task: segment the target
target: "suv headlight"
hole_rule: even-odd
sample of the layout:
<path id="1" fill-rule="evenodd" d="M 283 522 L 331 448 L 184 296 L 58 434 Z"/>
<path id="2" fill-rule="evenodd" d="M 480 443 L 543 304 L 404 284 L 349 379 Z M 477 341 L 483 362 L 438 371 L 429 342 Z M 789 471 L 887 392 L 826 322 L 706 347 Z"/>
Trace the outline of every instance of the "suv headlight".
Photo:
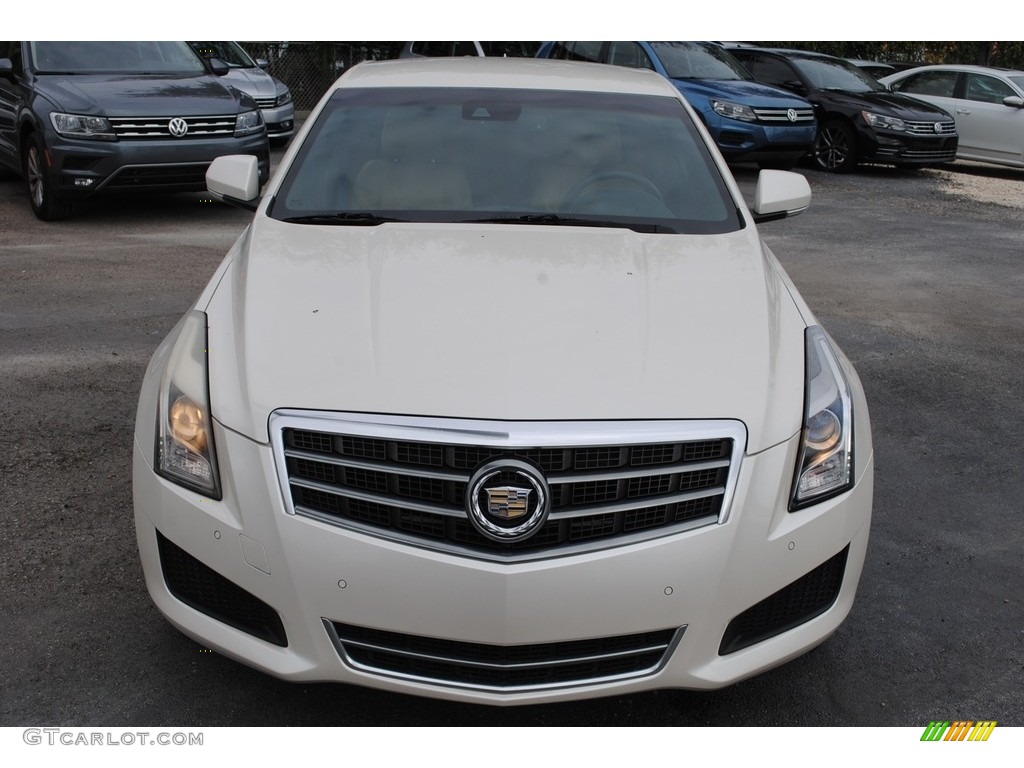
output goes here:
<path id="1" fill-rule="evenodd" d="M 749 106 L 717 100 L 711 100 L 712 109 L 717 113 L 725 117 L 748 122 L 752 122 L 757 120 L 757 116 Z"/>
<path id="2" fill-rule="evenodd" d="M 168 360 L 158 396 L 158 425 L 155 463 L 159 474 L 174 482 L 211 498 L 220 499 L 221 493 L 215 453 L 209 404 L 206 314 L 195 310 L 185 318 Z"/>
<path id="3" fill-rule="evenodd" d="M 895 117 L 873 113 L 866 111 L 862 111 L 861 115 L 865 121 L 870 127 L 880 129 L 885 129 L 897 131 L 906 131 L 906 125 L 903 120 Z"/>
<path id="4" fill-rule="evenodd" d="M 57 113 L 50 113 L 50 120 L 55 130 L 62 136 L 73 138 L 97 140 L 114 141 L 116 137 L 109 121 L 106 117 Z"/>
<path id="5" fill-rule="evenodd" d="M 277 95 L 275 103 L 275 106 L 280 107 L 292 102 L 292 96 L 289 89 L 287 89 Z"/>
<path id="6" fill-rule="evenodd" d="M 795 481 L 790 507 L 793 510 L 813 504 L 845 491 L 852 485 L 853 473 L 852 439 L 853 419 L 851 390 L 843 372 L 836 353 L 821 327 L 813 326 L 806 330 L 805 400 L 805 415 Z"/>
<path id="7" fill-rule="evenodd" d="M 263 129 L 263 122 L 261 114 L 259 110 L 247 112 L 239 114 L 236 118 L 236 124 L 234 133 L 235 137 L 240 137 L 257 133 Z"/>

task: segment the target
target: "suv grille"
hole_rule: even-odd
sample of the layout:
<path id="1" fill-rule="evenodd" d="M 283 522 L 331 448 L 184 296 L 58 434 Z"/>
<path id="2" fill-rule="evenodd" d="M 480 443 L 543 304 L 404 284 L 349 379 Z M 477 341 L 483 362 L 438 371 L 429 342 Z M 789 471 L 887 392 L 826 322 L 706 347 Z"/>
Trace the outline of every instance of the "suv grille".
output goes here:
<path id="1" fill-rule="evenodd" d="M 790 121 L 788 114 L 790 109 L 784 108 L 752 108 L 759 121 L 767 123 L 787 123 L 800 124 L 813 122 L 815 118 L 813 109 L 808 108 L 804 109 L 794 109 L 796 116 L 796 121 Z"/>
<path id="2" fill-rule="evenodd" d="M 127 140 L 168 139 L 173 138 L 168 125 L 175 116 L 164 117 L 120 117 L 108 118 L 118 139 Z M 191 138 L 234 137 L 236 115 L 219 116 L 187 117 L 183 118 L 188 128 L 187 132 L 179 138 L 184 141 Z"/>
<path id="3" fill-rule="evenodd" d="M 268 98 L 259 98 L 255 99 L 256 104 L 258 108 L 263 109 L 273 109 L 276 105 L 277 100 L 276 97 L 272 97 Z"/>
<path id="4" fill-rule="evenodd" d="M 598 683 L 649 675 L 658 671 L 686 628 L 669 629 L 632 635 L 530 645 L 498 646 L 422 637 L 346 625 L 325 620 L 325 625 L 344 661 L 354 668 L 375 673 L 449 686 L 509 692 Z"/>
<path id="5" fill-rule="evenodd" d="M 294 513 L 435 549 L 468 552 L 490 559 L 528 559 L 569 547 L 598 548 L 663 535 L 719 521 L 727 507 L 745 435 L 735 422 L 669 422 L 602 422 L 562 424 L 528 424 L 377 417 L 384 421 L 316 417 L 298 420 L 282 413 L 273 432 L 285 494 Z M 535 535 L 515 543 L 494 541 L 482 535 L 470 521 L 466 506 L 467 487 L 475 469 L 494 459 L 513 459 L 529 463 L 543 474 L 550 488 L 551 513 Z M 626 433 L 633 439 L 618 443 Z"/>
<path id="6" fill-rule="evenodd" d="M 956 134 L 956 127 L 954 121 L 931 122 L 921 121 L 905 121 L 906 130 L 908 134 L 927 136 L 947 136 Z M 940 127 L 939 131 L 934 130 L 936 125 Z"/>

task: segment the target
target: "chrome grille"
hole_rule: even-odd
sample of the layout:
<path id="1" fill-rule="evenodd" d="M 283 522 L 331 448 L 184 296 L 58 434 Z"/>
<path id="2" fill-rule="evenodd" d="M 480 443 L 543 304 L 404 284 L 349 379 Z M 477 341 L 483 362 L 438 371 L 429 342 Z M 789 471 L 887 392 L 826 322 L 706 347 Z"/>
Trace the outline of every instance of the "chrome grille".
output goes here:
<path id="1" fill-rule="evenodd" d="M 608 682 L 650 675 L 658 671 L 678 643 L 686 628 L 660 630 L 631 635 L 529 645 L 499 646 L 417 636 L 353 626 L 324 620 L 325 626 L 343 660 L 353 668 L 371 673 L 445 686 L 510 693 Z"/>
<path id="2" fill-rule="evenodd" d="M 928 122 L 924 121 L 905 121 L 906 130 L 908 134 L 927 136 L 947 136 L 956 134 L 956 127 L 954 121 L 943 121 L 939 122 L 935 121 Z M 935 125 L 939 126 L 940 130 L 935 130 Z"/>
<path id="3" fill-rule="evenodd" d="M 813 109 L 795 109 L 796 117 L 796 121 L 790 121 L 788 116 L 789 108 L 753 108 L 754 113 L 760 121 L 768 123 L 788 123 L 797 124 L 813 122 L 815 118 Z"/>
<path id="4" fill-rule="evenodd" d="M 272 97 L 270 98 L 259 98 L 255 99 L 256 104 L 258 108 L 263 109 L 273 109 L 276 105 L 276 97 Z"/>
<path id="5" fill-rule="evenodd" d="M 121 117 L 109 118 L 115 135 L 122 140 L 172 139 L 169 123 L 178 116 L 164 117 Z M 183 141 L 191 138 L 230 137 L 234 135 L 236 119 L 235 115 L 218 116 L 182 117 L 188 127 L 187 133 L 179 139 Z"/>
<path id="6" fill-rule="evenodd" d="M 272 416 L 272 432 L 281 483 L 291 513 L 423 547 L 463 553 L 486 559 L 527 559 L 618 545 L 720 522 L 726 515 L 746 435 L 738 422 L 478 422 L 340 414 L 324 415 L 287 411 Z M 478 532 L 467 514 L 466 499 L 470 478 L 479 467 L 498 458 L 525 461 L 542 472 L 550 488 L 551 510 L 547 520 L 532 537 L 512 543 L 493 541 Z"/>

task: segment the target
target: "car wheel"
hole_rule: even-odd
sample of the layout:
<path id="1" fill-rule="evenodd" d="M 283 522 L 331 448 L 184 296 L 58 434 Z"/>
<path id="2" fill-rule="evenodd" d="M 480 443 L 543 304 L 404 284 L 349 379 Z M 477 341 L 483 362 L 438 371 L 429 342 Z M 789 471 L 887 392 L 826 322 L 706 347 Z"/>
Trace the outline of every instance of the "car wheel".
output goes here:
<path id="1" fill-rule="evenodd" d="M 838 120 L 827 121 L 820 129 L 814 153 L 815 163 L 819 169 L 829 172 L 840 173 L 846 173 L 851 171 L 857 166 L 856 138 L 853 128 L 846 122 Z"/>
<path id="2" fill-rule="evenodd" d="M 28 187 L 29 197 L 32 209 L 38 218 L 45 221 L 53 221 L 67 218 L 71 212 L 71 203 L 57 194 L 53 189 L 45 165 L 45 152 L 39 136 L 33 133 L 28 136 L 23 151 L 23 168 Z"/>

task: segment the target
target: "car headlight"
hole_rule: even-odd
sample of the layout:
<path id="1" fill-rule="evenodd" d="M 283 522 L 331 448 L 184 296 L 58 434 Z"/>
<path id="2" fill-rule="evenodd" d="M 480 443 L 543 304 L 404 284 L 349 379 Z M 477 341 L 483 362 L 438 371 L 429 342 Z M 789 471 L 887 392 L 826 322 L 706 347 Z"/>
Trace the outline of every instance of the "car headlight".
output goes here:
<path id="1" fill-rule="evenodd" d="M 55 113 L 50 113 L 50 120 L 55 130 L 62 136 L 83 139 L 114 141 L 116 138 L 108 118 L 96 116 Z"/>
<path id="2" fill-rule="evenodd" d="M 155 466 L 160 475 L 178 484 L 215 499 L 221 499 L 219 476 L 215 453 L 209 404 L 206 314 L 194 310 L 183 321 L 182 327 L 173 347 L 162 379 L 158 399 L 159 407 Z"/>
<path id="3" fill-rule="evenodd" d="M 261 114 L 259 110 L 249 111 L 237 115 L 234 136 L 240 137 L 257 133 L 263 129 L 263 122 Z"/>
<path id="4" fill-rule="evenodd" d="M 852 484 L 853 475 L 852 436 L 853 422 L 851 390 L 843 372 L 836 353 L 821 327 L 812 326 L 806 332 L 805 412 L 797 470 L 790 507 L 791 511 L 813 504 L 847 490 Z"/>
<path id="5" fill-rule="evenodd" d="M 292 102 L 292 96 L 290 90 L 286 90 L 279 94 L 278 94 L 275 102 L 275 106 L 280 107 Z"/>
<path id="6" fill-rule="evenodd" d="M 712 109 L 717 113 L 725 117 L 748 122 L 752 122 L 757 120 L 757 116 L 749 106 L 716 100 L 711 100 Z"/>
<path id="7" fill-rule="evenodd" d="M 886 129 L 897 131 L 906 131 L 906 125 L 903 120 L 895 117 L 873 113 L 866 111 L 862 111 L 861 115 L 867 124 L 873 128 Z"/>

